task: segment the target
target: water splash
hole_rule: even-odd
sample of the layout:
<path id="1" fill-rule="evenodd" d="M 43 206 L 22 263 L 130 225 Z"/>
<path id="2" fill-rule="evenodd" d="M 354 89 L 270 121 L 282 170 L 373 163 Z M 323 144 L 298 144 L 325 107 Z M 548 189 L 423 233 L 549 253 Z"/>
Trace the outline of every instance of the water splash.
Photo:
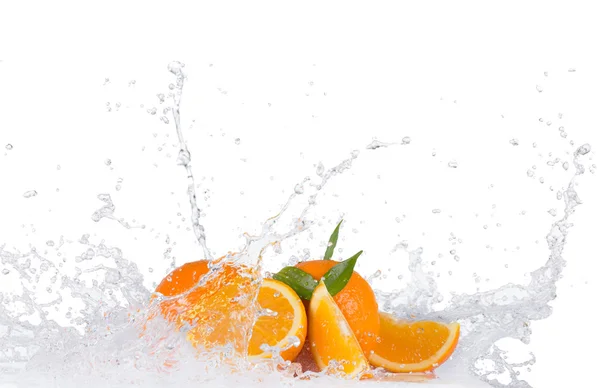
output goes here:
<path id="1" fill-rule="evenodd" d="M 117 218 L 114 214 L 116 207 L 113 202 L 110 194 L 100 194 L 96 197 L 105 204 L 99 209 L 94 212 L 91 217 L 94 222 L 99 222 L 103 218 L 114 220 L 116 221 L 124 227 L 128 229 L 134 228 L 138 228 L 145 229 L 145 225 L 132 225 L 128 222 L 121 218 Z M 120 185 L 117 185 L 117 191 L 121 189 Z"/>
<path id="2" fill-rule="evenodd" d="M 531 387 L 528 383 L 518 378 L 514 368 L 535 363 L 535 357 L 525 363 L 511 364 L 501 355 L 505 354 L 495 345 L 498 340 L 505 338 L 514 338 L 526 344 L 529 343 L 531 332 L 530 324 L 532 320 L 539 320 L 550 317 L 552 310 L 548 303 L 556 298 L 556 285 L 566 264 L 562 253 L 571 224 L 568 218 L 582 202 L 575 190 L 577 177 L 586 171 L 579 159 L 591 151 L 591 147 L 586 143 L 573 153 L 573 163 L 577 171 L 562 194 L 564 202 L 564 216 L 553 224 L 546 238 L 550 255 L 545 265 L 531 272 L 531 279 L 528 285 L 508 284 L 497 289 L 475 294 L 455 295 L 446 309 L 437 312 L 433 306 L 441 301 L 441 295 L 438 291 L 435 279 L 432 275 L 424 271 L 421 258 L 422 248 L 409 252 L 409 268 L 412 279 L 404 289 L 391 293 L 378 293 L 378 299 L 384 300 L 382 308 L 402 318 L 409 319 L 415 316 L 423 319 L 461 322 L 461 334 L 460 345 L 455 353 L 453 368 L 469 370 L 495 387 L 509 387 L 520 388 Z M 509 373 L 511 379 L 508 384 L 501 383 L 496 376 L 505 372 Z M 482 369 L 478 366 L 486 360 L 492 363 L 492 368 Z M 395 248 L 407 249 L 406 243 Z"/>
<path id="3" fill-rule="evenodd" d="M 23 195 L 24 198 L 29 198 L 37 196 L 38 194 L 36 190 L 29 190 L 31 191 L 26 191 Z"/>
<path id="4" fill-rule="evenodd" d="M 94 381 L 101 385 L 128 386 L 175 386 L 185 382 L 229 385 L 255 383 L 299 385 L 303 382 L 289 377 L 303 374 L 298 364 L 288 363 L 276 374 L 279 349 L 269 349 L 275 354 L 274 363 L 251 365 L 241 360 L 231 363 L 232 348 L 198 353 L 184 337 L 189 327 L 178 330 L 158 316 L 157 303 L 170 299 L 159 296 L 153 299 L 143 284 L 143 276 L 135 263 L 125 258 L 119 248 L 107 246 L 103 241 L 92 243 L 88 234 L 75 241 L 61 239 L 59 244 L 46 244 L 54 250 L 55 257 L 50 259 L 33 248 L 27 253 L 11 252 L 0 246 L 2 276 L 13 280 L 19 287 L 11 293 L 0 294 L 0 371 L 3 377 L 22 386 L 45 386 L 76 387 Z M 532 272 L 528 285 L 510 284 L 483 293 L 454 295 L 445 309 L 436 311 L 435 305 L 444 300 L 434 275 L 426 270 L 422 257 L 423 248 L 410 249 L 407 242 L 400 242 L 392 249 L 392 254 L 407 254 L 410 276 L 404 289 L 387 293 L 377 291 L 381 308 L 400 317 L 452 321 L 458 320 L 463 328 L 460 345 L 451 362 L 443 367 L 441 373 L 471 373 L 496 387 L 530 387 L 527 383 L 519 379 L 518 368 L 533 365 L 535 357 L 521 363 L 509 363 L 496 342 L 503 338 L 515 338 L 527 344 L 531 334 L 530 321 L 547 318 L 552 311 L 548 303 L 556 297 L 556 284 L 565 265 L 562 252 L 570 228 L 569 217 L 581 202 L 575 189 L 577 177 L 586 171 L 580 159 L 591 151 L 590 145 L 584 144 L 574 152 L 572 160 L 575 172 L 566 189 L 556 193 L 564 202 L 564 216 L 553 224 L 546 238 L 551 255 L 545 265 Z M 321 163 L 317 166 L 315 183 L 309 178 L 297 184 L 278 212 L 264 222 L 258 234 L 245 233 L 246 243 L 241 252 L 225 255 L 226 260 L 251 262 L 260 270 L 261 260 L 267 248 L 281 249 L 281 243 L 309 229 L 316 222 L 307 216 L 316 205 L 318 197 L 332 178 L 349 170 L 361 153 L 353 151 L 348 158 L 328 169 Z M 190 154 L 181 129 L 180 104 L 185 78 L 182 63 L 174 62 L 168 66 L 177 79 L 170 87 L 174 103 L 171 109 L 179 141 L 178 161 L 186 170 L 193 231 L 207 259 L 214 260 L 208 250 L 204 228 L 201 224 Z M 130 224 L 114 216 L 115 207 L 109 194 L 102 194 L 97 197 L 105 204 L 91 216 L 97 223 L 103 218 L 115 220 L 128 229 Z M 290 211 L 292 203 L 306 198 L 306 204 L 287 227 L 280 219 Z M 220 261 L 216 260 L 211 272 L 200 280 L 198 286 L 220 273 Z M 250 318 L 261 313 L 254 304 L 254 295 L 247 295 Z M 372 150 L 392 145 L 375 140 L 365 147 Z M 343 383 L 308 371 L 307 376 L 317 376 L 332 385 Z M 497 376 L 508 373 L 510 383 L 504 385 Z M 450 161 L 448 167 L 457 168 L 456 162 Z"/>
<path id="5" fill-rule="evenodd" d="M 384 147 L 388 147 L 395 144 L 396 143 L 386 143 L 375 139 L 376 140 L 374 140 L 366 146 L 366 149 L 373 150 Z M 405 144 L 411 143 L 410 142 L 410 138 L 408 138 L 408 143 Z"/>

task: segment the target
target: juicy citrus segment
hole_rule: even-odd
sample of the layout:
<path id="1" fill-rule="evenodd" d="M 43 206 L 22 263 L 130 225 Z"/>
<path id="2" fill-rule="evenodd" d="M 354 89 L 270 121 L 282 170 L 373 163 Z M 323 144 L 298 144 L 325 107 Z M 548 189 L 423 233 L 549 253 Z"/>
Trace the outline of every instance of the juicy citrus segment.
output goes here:
<path id="1" fill-rule="evenodd" d="M 369 355 L 375 347 L 380 325 L 379 318 L 378 305 L 373 291 L 367 281 L 356 272 L 354 272 L 345 287 L 338 293 L 333 298 L 343 314 L 359 342 L 364 353 Z M 299 263 L 295 266 L 310 274 L 315 279 L 319 281 L 325 274 L 329 270 L 339 262 L 332 260 L 312 260 Z"/>
<path id="2" fill-rule="evenodd" d="M 308 330 L 311 351 L 318 367 L 322 370 L 329 366 L 332 360 L 338 366 L 331 371 L 334 373 L 339 373 L 345 377 L 357 377 L 369 370 L 369 363 L 363 352 L 357 339 L 341 311 L 328 291 L 322 280 L 314 291 L 309 305 L 309 318 L 310 324 Z"/>
<path id="3" fill-rule="evenodd" d="M 460 332 L 460 327 L 458 323 L 445 324 L 438 322 L 428 321 L 408 322 L 396 319 L 392 315 L 385 313 L 380 313 L 380 338 L 373 353 L 369 357 L 370 363 L 377 367 L 382 367 L 393 372 L 420 372 L 432 370 L 447 360 L 454 350 L 457 344 Z"/>
<path id="4" fill-rule="evenodd" d="M 187 339 L 197 348 L 211 349 L 232 345 L 237 353 L 242 354 L 246 351 L 248 337 L 253 321 L 252 315 L 246 312 L 254 307 L 254 297 L 257 291 L 257 276 L 254 269 L 229 263 L 222 263 L 220 267 L 211 272 L 205 260 L 186 264 L 170 273 L 159 285 L 155 291 L 172 298 L 160 302 L 160 308 L 164 317 L 175 324 L 178 329 L 187 328 Z"/>
<path id="5" fill-rule="evenodd" d="M 294 360 L 303 347 L 307 332 L 307 319 L 305 310 L 301 300 L 291 287 L 282 282 L 272 279 L 264 279 L 258 294 L 258 302 L 264 313 L 255 321 L 248 349 L 249 359 L 271 358 L 272 352 L 260 350 L 264 343 L 270 347 L 276 347 L 283 350 L 279 353 L 283 359 L 290 361 Z"/>

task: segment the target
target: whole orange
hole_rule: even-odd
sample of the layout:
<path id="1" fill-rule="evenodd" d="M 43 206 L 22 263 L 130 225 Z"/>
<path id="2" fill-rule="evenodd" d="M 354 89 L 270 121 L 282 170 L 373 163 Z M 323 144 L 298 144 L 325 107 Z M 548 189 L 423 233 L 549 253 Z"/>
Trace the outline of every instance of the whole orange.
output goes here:
<path id="1" fill-rule="evenodd" d="M 365 279 L 360 276 L 357 272 L 353 272 L 352 276 L 346 286 L 333 297 L 359 342 L 364 353 L 369 356 L 375 347 L 378 334 L 379 336 L 380 322 L 377 302 L 374 293 L 372 289 Z M 313 260 L 299 263 L 295 266 L 311 275 L 315 280 L 319 281 L 325 274 L 325 273 L 339 262 L 332 260 Z"/>
<path id="2" fill-rule="evenodd" d="M 185 326 L 188 328 L 187 337 L 193 345 L 199 348 L 211 349 L 233 344 L 235 351 L 241 353 L 245 352 L 253 322 L 254 315 L 247 313 L 254 308 L 255 298 L 258 287 L 257 277 L 253 269 L 228 262 L 221 261 L 220 267 L 210 270 L 208 261 L 202 260 L 185 264 L 171 272 L 157 287 L 155 291 L 169 298 L 160 302 L 160 308 L 163 315 L 167 320 L 174 322 L 179 329 Z"/>

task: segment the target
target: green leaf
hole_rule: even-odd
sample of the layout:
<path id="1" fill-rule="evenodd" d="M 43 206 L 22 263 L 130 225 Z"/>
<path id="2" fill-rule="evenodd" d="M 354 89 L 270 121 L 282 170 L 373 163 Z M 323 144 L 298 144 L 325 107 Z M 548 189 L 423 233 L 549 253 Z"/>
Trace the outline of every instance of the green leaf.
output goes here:
<path id="1" fill-rule="evenodd" d="M 343 218 L 338 224 L 330 237 L 327 249 L 324 256 L 324 260 L 330 260 L 333 255 L 338 239 L 339 231 L 339 229 L 343 221 Z"/>
<path id="2" fill-rule="evenodd" d="M 352 276 L 355 265 L 358 258 L 363 252 L 362 250 L 350 258 L 346 260 L 341 262 L 330 269 L 324 276 L 324 282 L 330 294 L 334 296 L 344 288 Z"/>
<path id="3" fill-rule="evenodd" d="M 318 283 L 311 275 L 296 267 L 288 266 L 283 268 L 277 273 L 273 275 L 273 278 L 286 284 L 294 290 L 300 298 L 307 300 L 311 299 L 312 294 Z"/>

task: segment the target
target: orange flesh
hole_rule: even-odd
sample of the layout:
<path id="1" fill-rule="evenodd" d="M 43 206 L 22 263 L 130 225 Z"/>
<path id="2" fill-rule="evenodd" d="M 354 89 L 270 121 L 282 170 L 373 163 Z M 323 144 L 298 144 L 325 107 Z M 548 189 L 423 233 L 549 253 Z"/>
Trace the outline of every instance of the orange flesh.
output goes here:
<path id="1" fill-rule="evenodd" d="M 309 318 L 310 322 L 309 331 L 309 341 L 311 350 L 316 363 L 321 370 L 327 368 L 333 359 L 340 365 L 340 369 L 332 370 L 333 374 L 343 371 L 343 377 L 356 377 L 369 369 L 368 362 L 361 348 L 359 343 L 342 313 L 327 290 L 322 281 L 314 292 L 310 303 Z"/>
<path id="2" fill-rule="evenodd" d="M 358 273 L 354 272 L 346 286 L 332 298 L 340 309 L 358 340 L 364 353 L 369 354 L 375 347 L 377 337 L 379 333 L 380 319 L 378 309 L 378 305 L 373 291 L 367 282 Z M 315 280 L 320 281 L 327 271 L 339 262 L 332 260 L 312 260 L 299 263 L 295 266 L 310 274 Z"/>
<path id="3" fill-rule="evenodd" d="M 400 321 L 388 314 L 381 313 L 380 339 L 370 360 L 372 364 L 384 367 L 395 372 L 418 372 L 432 370 L 448 359 L 456 347 L 459 336 L 459 327 L 457 323 L 447 325 L 442 323 L 428 321 L 412 322 L 412 323 Z"/>
<path id="4" fill-rule="evenodd" d="M 307 331 L 307 320 L 305 310 L 300 299 L 290 287 L 283 283 L 270 279 L 265 279 L 263 285 L 259 290 L 258 301 L 262 309 L 269 309 L 277 315 L 264 315 L 259 317 L 254 325 L 248 351 L 249 356 L 261 355 L 264 351 L 259 348 L 264 344 L 272 347 L 277 345 L 282 348 L 289 348 L 279 353 L 283 359 L 291 361 L 296 357 L 303 347 Z M 296 336 L 300 341 L 299 347 L 287 342 L 289 336 Z M 293 327 L 297 321 L 300 326 Z"/>
<path id="5" fill-rule="evenodd" d="M 441 326 L 433 322 L 418 322 L 408 325 L 399 327 L 395 327 L 389 324 L 389 321 L 382 320 L 380 335 L 383 338 L 388 338 L 394 336 L 401 338 L 401 341 L 387 341 L 383 340 L 377 347 L 377 352 L 380 356 L 393 358 L 396 362 L 409 364 L 422 362 L 435 354 L 443 345 L 446 341 L 450 331 L 446 326 Z"/>

